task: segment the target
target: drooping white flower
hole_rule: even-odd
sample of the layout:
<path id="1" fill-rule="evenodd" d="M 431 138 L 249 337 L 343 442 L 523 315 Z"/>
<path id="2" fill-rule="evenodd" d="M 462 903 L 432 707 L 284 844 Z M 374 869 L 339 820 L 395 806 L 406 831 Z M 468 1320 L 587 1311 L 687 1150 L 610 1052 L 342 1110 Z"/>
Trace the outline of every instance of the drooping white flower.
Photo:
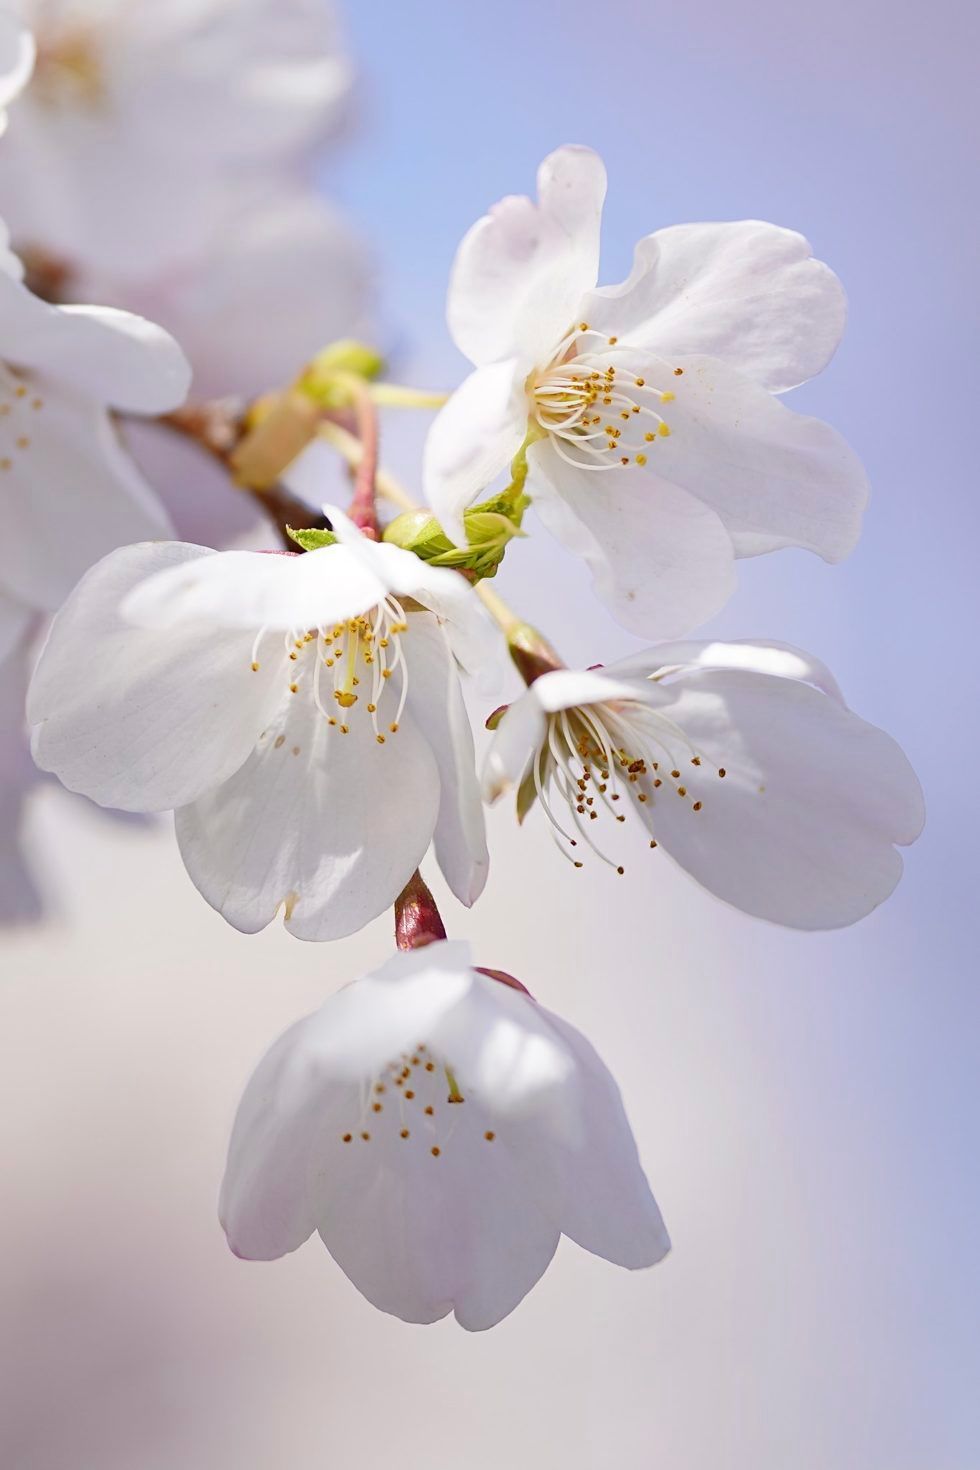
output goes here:
<path id="1" fill-rule="evenodd" d="M 185 396 L 191 375 L 183 354 L 166 332 L 145 320 L 114 309 L 88 306 L 54 307 L 32 295 L 18 278 L 16 258 L 0 261 L 0 655 L 19 638 L 31 610 L 54 611 L 91 563 L 125 541 L 167 533 L 168 518 L 121 445 L 106 410 L 112 407 L 140 414 L 161 413 L 177 406 Z"/>
<path id="2" fill-rule="evenodd" d="M 235 1123 L 219 1208 L 234 1253 L 249 1259 L 274 1259 L 299 1247 L 315 1230 L 350 1280 L 377 1307 L 410 1322 L 432 1323 L 452 1311 L 467 1330 L 488 1329 L 512 1311 L 545 1271 L 563 1234 L 598 1256 L 632 1269 L 653 1265 L 669 1251 L 669 1239 L 642 1169 L 615 1081 L 584 1037 L 521 991 L 472 967 L 467 944 L 440 942 L 396 957 L 329 998 L 318 1012 L 293 1026 L 268 1052 L 247 1086 Z"/>
<path id="3" fill-rule="evenodd" d="M 473 227 L 460 245 L 449 290 L 448 319 L 455 342 L 477 367 L 436 418 L 426 447 L 427 497 L 449 534 L 463 537 L 461 511 L 508 463 L 529 435 L 527 489 L 547 529 L 590 564 L 598 593 L 624 625 L 645 636 L 677 636 L 715 612 L 733 589 L 733 558 L 798 545 L 836 561 L 854 547 L 867 492 L 864 471 L 834 429 L 784 408 L 774 396 L 820 372 L 833 353 L 843 329 L 845 306 L 839 282 L 799 234 L 757 221 L 677 226 L 641 239 L 630 278 L 619 286 L 597 289 L 600 217 L 606 182 L 602 160 L 586 148 L 564 147 L 545 160 L 538 174 L 539 200 L 507 197 Z"/>
<path id="4" fill-rule="evenodd" d="M 340 543 L 300 555 L 213 551 L 181 543 L 142 544 L 117 551 L 90 571 L 56 618 L 30 689 L 28 712 L 37 764 L 100 804 L 135 811 L 175 809 L 178 842 L 187 871 L 205 898 L 238 929 L 255 933 L 284 906 L 287 928 L 301 939 L 327 939 L 352 933 L 392 904 L 434 839 L 437 858 L 454 893 L 468 905 L 482 892 L 488 864 L 472 740 L 453 657 L 479 662 L 496 648 L 496 636 L 471 590 L 457 574 L 427 567 L 407 551 L 366 540 L 339 511 L 328 510 Z"/>
<path id="5" fill-rule="evenodd" d="M 20 16 L 36 35 L 38 56 L 34 79 L 15 109 L 0 160 L 0 194 L 17 242 L 38 245 L 82 271 L 110 272 L 117 282 L 175 268 L 201 251 L 242 180 L 289 168 L 333 128 L 351 87 L 351 68 L 340 44 L 336 17 L 327 0 L 76 0 L 20 0 Z"/>
<path id="6" fill-rule="evenodd" d="M 850 924 L 866 915 L 892 892 L 903 870 L 896 846 L 914 842 L 925 819 L 920 784 L 895 740 L 849 711 L 828 669 L 810 656 L 780 644 L 680 642 L 655 647 L 606 668 L 585 671 L 555 670 L 537 679 L 500 719 L 484 770 L 484 792 L 489 801 L 516 787 L 521 816 L 539 799 L 562 852 L 579 868 L 592 848 L 604 861 L 620 864 L 603 824 L 622 823 L 632 806 L 648 829 L 651 848 L 662 848 L 703 886 L 738 909 L 794 927 L 817 930 Z"/>

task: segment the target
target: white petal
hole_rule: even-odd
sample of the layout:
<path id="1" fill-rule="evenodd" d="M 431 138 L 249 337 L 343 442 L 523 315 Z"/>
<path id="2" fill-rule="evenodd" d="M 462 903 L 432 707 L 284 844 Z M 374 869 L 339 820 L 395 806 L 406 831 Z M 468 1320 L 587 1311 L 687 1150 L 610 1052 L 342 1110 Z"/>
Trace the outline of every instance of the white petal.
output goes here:
<path id="1" fill-rule="evenodd" d="M 482 788 L 485 801 L 491 803 L 520 784 L 545 734 L 547 724 L 533 686 L 512 703 L 502 717 L 495 731 L 485 761 L 482 774 Z"/>
<path id="2" fill-rule="evenodd" d="M 594 573 L 596 594 L 624 627 L 641 636 L 679 636 L 716 613 L 735 588 L 732 542 L 719 517 L 692 495 L 650 473 L 634 468 L 603 473 L 579 469 L 563 462 L 547 441 L 540 441 L 528 450 L 529 475 L 527 486 L 544 526 L 572 552 L 584 558 Z"/>
<path id="3" fill-rule="evenodd" d="M 820 929 L 847 925 L 866 915 L 889 895 L 900 877 L 903 862 L 893 845 L 914 842 L 923 822 L 922 790 L 906 758 L 892 738 L 808 684 L 736 670 L 696 671 L 662 687 L 673 699 L 662 709 L 685 733 L 703 759 L 699 770 L 685 763 L 685 799 L 665 787 L 641 808 L 658 842 L 707 889 L 743 911 L 797 928 Z M 703 801 L 700 812 L 690 809 L 694 799 Z"/>
<path id="4" fill-rule="evenodd" d="M 462 516 L 464 509 L 485 491 L 518 452 L 527 430 L 527 406 L 522 389 L 522 379 L 514 361 L 508 360 L 477 369 L 457 389 L 436 416 L 429 431 L 424 450 L 423 479 L 425 497 L 449 537 L 458 545 L 467 544 Z"/>
<path id="5" fill-rule="evenodd" d="M 409 668 L 408 706 L 433 752 L 440 778 L 440 802 L 434 836 L 435 856 L 450 888 L 461 902 L 470 907 L 484 890 L 489 868 L 484 815 L 476 773 L 473 737 L 447 633 L 434 617 L 415 613 L 404 641 L 404 652 Z"/>
<path id="6" fill-rule="evenodd" d="M 190 626 L 162 631 L 132 627 L 119 613 L 120 604 L 130 589 L 160 569 L 216 556 L 206 549 L 177 543 L 154 543 L 121 548 L 89 571 L 56 617 L 31 685 L 27 708 L 37 765 L 56 774 L 64 785 L 103 805 L 134 811 L 166 810 L 193 800 L 237 769 L 247 757 L 279 690 L 276 666 L 271 660 L 256 673 L 251 672 L 251 634 Z"/>
<path id="7" fill-rule="evenodd" d="M 637 1149 L 615 1080 L 585 1037 L 562 1018 L 546 1012 L 550 1023 L 574 1054 L 578 1067 L 577 1084 L 581 1097 L 577 1133 L 566 1139 L 560 1153 L 565 1185 L 561 1211 L 562 1232 L 585 1249 L 613 1263 L 632 1269 L 653 1266 L 670 1250 L 669 1236 L 639 1160 Z"/>
<path id="8" fill-rule="evenodd" d="M 593 328 L 666 358 L 696 354 L 715 356 L 774 392 L 782 392 L 812 378 L 828 364 L 843 334 L 847 305 L 841 285 L 829 267 L 812 257 L 810 244 L 798 233 L 759 221 L 745 221 L 674 226 L 652 234 L 637 244 L 631 276 L 622 285 L 598 290 L 582 305 L 583 316 Z"/>
<path id="9" fill-rule="evenodd" d="M 18 95 L 30 79 L 35 63 L 36 49 L 33 37 L 19 22 L 16 16 L 6 11 L 0 14 L 0 109 L 6 108 Z M 6 121 L 0 116 L 0 132 Z"/>
<path id="10" fill-rule="evenodd" d="M 237 1110 L 219 1202 L 219 1217 L 233 1252 L 246 1260 L 271 1260 L 298 1248 L 316 1228 L 308 1186 L 311 1150 L 327 1106 L 328 1085 L 313 1056 L 308 1055 L 306 1041 L 315 1016 L 296 1022 L 265 1055 L 250 1080 Z"/>
<path id="11" fill-rule="evenodd" d="M 0 421 L 0 583 L 27 605 L 48 611 L 57 609 L 88 567 L 119 545 L 170 534 L 168 517 L 119 441 L 112 424 L 102 408 L 59 385 L 39 378 L 30 384 L 26 395 L 18 396 L 13 379 L 5 380 L 0 392 L 8 411 Z"/>
<path id="12" fill-rule="evenodd" d="M 737 555 L 753 555 L 789 546 L 802 546 L 833 562 L 844 558 L 855 546 L 868 496 L 867 478 L 857 457 L 836 430 L 818 420 L 790 411 L 763 389 L 717 360 L 699 357 L 674 360 L 684 373 L 673 377 L 671 366 L 656 359 L 637 359 L 650 382 L 670 382 L 677 399 L 662 408 L 672 434 L 651 445 L 651 461 L 657 472 L 700 498 L 718 513 L 731 535 Z"/>
<path id="13" fill-rule="evenodd" d="M 535 363 L 550 354 L 572 326 L 584 294 L 595 285 L 599 254 L 599 230 L 607 177 L 601 159 L 587 147 L 562 147 L 543 161 L 538 173 L 538 204 L 523 196 L 509 196 L 499 203 L 470 230 L 459 247 L 451 279 L 447 311 L 451 334 L 459 349 L 477 365 L 515 356 Z"/>
<path id="14" fill-rule="evenodd" d="M 124 605 L 124 616 L 143 626 L 166 629 L 187 625 L 236 629 L 305 630 L 342 621 L 367 611 L 384 598 L 388 587 L 344 547 L 330 545 L 308 553 L 229 551 L 165 570 L 135 589 Z"/>
<path id="15" fill-rule="evenodd" d="M 191 878 L 207 901 L 241 932 L 255 933 L 270 923 L 280 906 L 285 908 L 286 926 L 298 939 L 334 939 L 357 931 L 391 904 L 420 863 L 431 841 L 439 805 L 439 777 L 432 753 L 411 717 L 404 717 L 398 733 L 377 745 L 369 718 L 362 709 L 352 710 L 346 736 L 319 714 L 304 683 L 295 696 L 286 690 L 278 711 L 269 718 L 249 759 L 227 782 L 176 813 L 176 827 L 181 853 Z"/>
<path id="16" fill-rule="evenodd" d="M 731 642 L 686 640 L 670 643 L 661 643 L 603 667 L 603 674 L 620 679 L 645 678 L 674 668 L 738 669 L 802 681 L 811 684 L 843 705 L 844 701 L 838 684 L 829 668 L 814 656 L 791 645 L 775 641 L 741 640 Z"/>
<path id="17" fill-rule="evenodd" d="M 35 370 L 101 404 L 132 412 L 158 414 L 177 407 L 185 398 L 190 384 L 190 368 L 178 344 L 162 329 L 140 317 L 107 307 L 48 305 L 10 275 L 0 272 L 0 318 L 3 324 L 0 351 L 4 360 L 20 368 Z"/>

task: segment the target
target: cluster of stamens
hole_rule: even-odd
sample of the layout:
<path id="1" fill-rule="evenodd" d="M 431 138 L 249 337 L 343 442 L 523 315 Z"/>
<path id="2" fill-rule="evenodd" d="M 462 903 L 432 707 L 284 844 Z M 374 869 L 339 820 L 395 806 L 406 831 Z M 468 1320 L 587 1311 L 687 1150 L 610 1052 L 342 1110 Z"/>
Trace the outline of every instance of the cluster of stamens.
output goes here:
<path id="1" fill-rule="evenodd" d="M 363 614 L 313 630 L 288 632 L 284 639 L 289 692 L 295 696 L 306 685 L 316 707 L 329 726 L 349 734 L 351 711 L 363 702 L 379 745 L 398 730 L 408 692 L 408 670 L 400 640 L 409 627 L 403 607 L 390 595 L 381 604 Z M 386 689 L 397 672 L 398 705 L 384 732 L 379 724 L 379 711 Z M 251 671 L 259 672 L 261 647 L 269 632 L 263 627 L 254 641 L 251 658 Z"/>
<path id="2" fill-rule="evenodd" d="M 438 1159 L 451 1141 L 461 1115 L 456 1110 L 467 1102 L 451 1066 L 435 1057 L 425 1044 L 420 1043 L 412 1052 L 402 1052 L 399 1058 L 387 1064 L 375 1081 L 361 1088 L 359 1123 L 340 1134 L 343 1144 L 386 1142 L 394 1135 L 401 1143 L 422 1142 L 432 1158 Z M 496 1137 L 495 1130 L 487 1129 L 482 1134 L 483 1142 L 492 1143 Z M 446 1112 L 447 1107 L 454 1110 L 452 1116 Z"/>
<path id="3" fill-rule="evenodd" d="M 627 820 L 620 804 L 624 796 L 650 811 L 660 797 L 674 796 L 684 801 L 695 815 L 703 810 L 706 801 L 694 787 L 701 786 L 705 770 L 713 769 L 717 778 L 725 779 L 726 767 L 714 767 L 693 747 L 681 728 L 659 711 L 637 702 L 620 702 L 579 707 L 549 715 L 546 737 L 531 766 L 536 795 L 549 820 L 552 835 L 563 855 L 577 868 L 584 866 L 581 858 L 571 851 L 582 842 L 605 863 L 623 875 L 624 867 L 609 857 L 593 839 L 590 828 L 603 811 L 619 824 Z M 557 818 L 548 793 L 555 791 L 567 808 L 572 830 Z M 657 841 L 651 837 L 649 848 L 657 848 Z"/>
<path id="4" fill-rule="evenodd" d="M 37 53 L 30 94 L 48 107 L 97 106 L 106 99 L 107 87 L 99 41 L 95 28 L 73 23 L 55 24 L 48 23 L 36 35 Z"/>
<path id="5" fill-rule="evenodd" d="M 658 409 L 676 399 L 674 390 L 653 385 L 630 370 L 626 362 L 633 353 L 619 345 L 617 336 L 604 337 L 582 321 L 562 342 L 548 369 L 534 374 L 528 384 L 534 422 L 551 436 L 556 452 L 571 465 L 591 470 L 608 470 L 633 465 L 643 467 L 659 439 L 669 437 L 672 429 Z M 601 339 L 590 348 L 582 340 L 591 338 Z M 681 377 L 684 369 L 674 368 L 673 377 Z"/>
<path id="6" fill-rule="evenodd" d="M 32 442 L 32 426 L 28 421 L 31 415 L 36 415 L 44 406 L 43 399 L 16 373 L 4 364 L 0 364 L 0 471 L 7 472 L 13 468 L 16 458 L 29 450 Z"/>

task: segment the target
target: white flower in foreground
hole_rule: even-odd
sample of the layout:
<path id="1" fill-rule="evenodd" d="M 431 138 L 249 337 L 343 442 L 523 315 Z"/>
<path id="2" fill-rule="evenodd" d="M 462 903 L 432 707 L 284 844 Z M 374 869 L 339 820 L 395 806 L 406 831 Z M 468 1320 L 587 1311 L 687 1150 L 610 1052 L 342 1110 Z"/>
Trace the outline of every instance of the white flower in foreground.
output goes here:
<path id="1" fill-rule="evenodd" d="M 854 547 L 867 494 L 864 472 L 847 444 L 829 426 L 787 410 L 772 396 L 811 378 L 826 365 L 842 333 L 846 308 L 840 283 L 799 234 L 754 220 L 667 228 L 639 241 L 631 277 L 620 286 L 596 289 L 605 170 L 596 153 L 568 146 L 547 157 L 538 173 L 539 201 L 510 196 L 476 224 L 460 245 L 449 291 L 448 314 L 452 338 L 477 369 L 454 394 L 432 425 L 426 452 L 426 495 L 450 536 L 463 539 L 462 510 L 504 469 L 529 434 L 527 489 L 546 527 L 593 568 L 597 593 L 624 625 L 645 636 L 676 636 L 713 614 L 733 590 L 733 558 L 798 545 L 836 561 Z"/>
<path id="2" fill-rule="evenodd" d="M 297 1248 L 316 1230 L 349 1279 L 377 1307 L 410 1322 L 431 1323 L 452 1311 L 468 1330 L 488 1329 L 512 1311 L 546 1270 L 562 1234 L 615 1264 L 634 1269 L 653 1265 L 669 1251 L 669 1239 L 640 1164 L 615 1081 L 584 1037 L 521 991 L 471 967 L 467 945 L 444 942 L 396 955 L 377 971 L 347 986 L 280 1037 L 253 1074 L 237 1113 L 219 1210 L 232 1250 L 248 1259 L 273 1259 Z"/>
<path id="3" fill-rule="evenodd" d="M 662 645 L 605 668 L 586 671 L 557 670 L 540 676 L 501 718 L 487 759 L 483 786 L 488 801 L 517 786 L 520 815 L 539 798 L 561 849 L 579 868 L 590 847 L 610 862 L 601 834 L 604 822 L 623 822 L 631 805 L 650 833 L 650 848 L 661 847 L 702 885 L 737 908 L 796 928 L 819 929 L 848 925 L 866 915 L 892 892 L 903 870 L 895 845 L 914 842 L 924 821 L 922 794 L 916 776 L 895 740 L 848 710 L 829 671 L 810 656 L 780 644 L 682 642 Z"/>
<path id="4" fill-rule="evenodd" d="M 191 375 L 182 352 L 163 329 L 127 313 L 100 307 L 53 307 L 29 293 L 15 273 L 20 262 L 10 255 L 0 269 L 0 656 L 18 640 L 31 610 L 54 611 L 87 567 L 108 551 L 128 540 L 167 533 L 169 521 L 120 443 L 107 411 L 111 407 L 135 413 L 161 413 L 177 406 L 185 396 Z"/>
<path id="5" fill-rule="evenodd" d="M 483 889 L 488 863 L 471 734 L 454 661 L 480 662 L 497 638 L 466 581 L 454 573 L 428 567 L 408 552 L 364 539 L 339 511 L 328 510 L 340 543 L 300 555 L 235 551 L 221 553 L 182 543 L 139 544 L 115 552 L 88 573 L 55 620 L 30 689 L 28 711 L 36 763 L 99 804 L 134 811 L 174 809 L 183 863 L 202 894 L 235 928 L 255 933 L 284 906 L 287 928 L 301 939 L 328 939 L 354 932 L 393 903 L 434 838 L 437 858 L 454 893 L 469 905 Z"/>
<path id="6" fill-rule="evenodd" d="M 17 243 L 39 246 L 77 268 L 110 272 L 118 281 L 173 268 L 204 245 L 239 181 L 292 167 L 335 126 L 350 91 L 351 67 L 340 43 L 335 13 L 326 0 L 21 0 L 20 15 L 36 34 L 38 58 L 33 81 L 14 109 L 0 162 L 0 194 Z"/>

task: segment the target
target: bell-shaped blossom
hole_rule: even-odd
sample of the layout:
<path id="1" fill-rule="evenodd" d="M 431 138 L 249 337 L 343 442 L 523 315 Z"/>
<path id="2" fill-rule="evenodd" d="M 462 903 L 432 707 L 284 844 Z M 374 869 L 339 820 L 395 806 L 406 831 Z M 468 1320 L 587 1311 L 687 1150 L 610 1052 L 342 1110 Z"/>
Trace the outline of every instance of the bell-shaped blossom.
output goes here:
<path id="1" fill-rule="evenodd" d="M 545 526 L 592 567 L 597 593 L 623 625 L 645 636 L 677 636 L 714 613 L 733 590 L 733 558 L 799 545 L 835 561 L 853 549 L 867 493 L 864 470 L 845 442 L 829 426 L 786 409 L 774 396 L 816 374 L 831 357 L 843 329 L 845 306 L 840 283 L 799 234 L 757 220 L 666 228 L 639 241 L 631 277 L 619 286 L 596 289 L 605 170 L 596 153 L 568 146 L 547 157 L 538 174 L 539 199 L 506 197 L 470 230 L 459 248 L 449 290 L 448 315 L 454 342 L 477 367 L 434 420 L 426 450 L 427 497 L 450 535 L 463 538 L 462 511 L 527 443 L 527 490 Z"/>
<path id="2" fill-rule="evenodd" d="M 191 373 L 181 350 L 166 332 L 146 320 L 118 310 L 89 306 L 55 307 L 34 296 L 20 281 L 15 256 L 0 261 L 0 656 L 19 639 L 31 610 L 54 611 L 90 564 L 123 542 L 168 533 L 169 520 L 119 441 L 107 410 L 112 407 L 140 414 L 158 414 L 178 406 L 186 394 Z"/>
<path id="3" fill-rule="evenodd" d="M 178 843 L 188 872 L 205 898 L 242 932 L 260 931 L 284 906 L 287 928 L 301 939 L 328 939 L 354 932 L 393 903 L 434 838 L 437 858 L 454 893 L 468 905 L 481 893 L 488 864 L 472 740 L 454 659 L 480 662 L 497 637 L 467 583 L 455 573 L 428 567 L 408 552 L 366 540 L 339 511 L 328 510 L 340 542 L 300 555 L 238 551 L 220 553 L 184 543 L 146 543 L 118 550 L 89 571 L 55 620 L 30 689 L 28 712 L 37 764 L 100 804 L 130 811 L 175 810 Z"/>
<path id="4" fill-rule="evenodd" d="M 351 68 L 340 39 L 335 12 L 327 0 L 72 0 L 20 0 L 20 18 L 35 34 L 38 58 L 33 79 L 12 114 L 0 165 L 0 194 L 17 243 L 38 246 L 79 270 L 109 271 L 118 281 L 176 269 L 206 245 L 226 207 L 226 194 L 245 180 L 295 165 L 334 128 L 350 94 Z"/>
<path id="5" fill-rule="evenodd" d="M 443 941 L 404 953 L 330 997 L 318 1012 L 292 1026 L 268 1052 L 248 1084 L 235 1121 L 220 1204 L 221 1220 L 234 1253 L 248 1259 L 272 1260 L 300 1247 L 315 1230 L 355 1286 L 377 1307 L 409 1322 L 432 1323 L 452 1311 L 467 1330 L 488 1329 L 512 1311 L 546 1270 L 562 1234 L 610 1262 L 633 1269 L 654 1265 L 667 1253 L 670 1243 L 643 1171 L 615 1081 L 584 1036 L 515 987 L 471 966 L 468 945 Z"/>
<path id="6" fill-rule="evenodd" d="M 709 891 L 747 913 L 806 930 L 843 926 L 864 917 L 891 893 L 903 870 L 897 847 L 915 841 L 924 821 L 922 789 L 896 741 L 849 710 L 828 670 L 815 658 L 779 643 L 679 643 L 658 646 L 605 668 L 584 671 L 556 670 L 540 676 L 500 718 L 483 774 L 487 800 L 516 787 L 521 817 L 539 800 L 561 851 L 580 869 L 592 853 L 624 871 L 611 835 L 633 810 L 647 828 L 650 849 L 662 849 Z"/>

